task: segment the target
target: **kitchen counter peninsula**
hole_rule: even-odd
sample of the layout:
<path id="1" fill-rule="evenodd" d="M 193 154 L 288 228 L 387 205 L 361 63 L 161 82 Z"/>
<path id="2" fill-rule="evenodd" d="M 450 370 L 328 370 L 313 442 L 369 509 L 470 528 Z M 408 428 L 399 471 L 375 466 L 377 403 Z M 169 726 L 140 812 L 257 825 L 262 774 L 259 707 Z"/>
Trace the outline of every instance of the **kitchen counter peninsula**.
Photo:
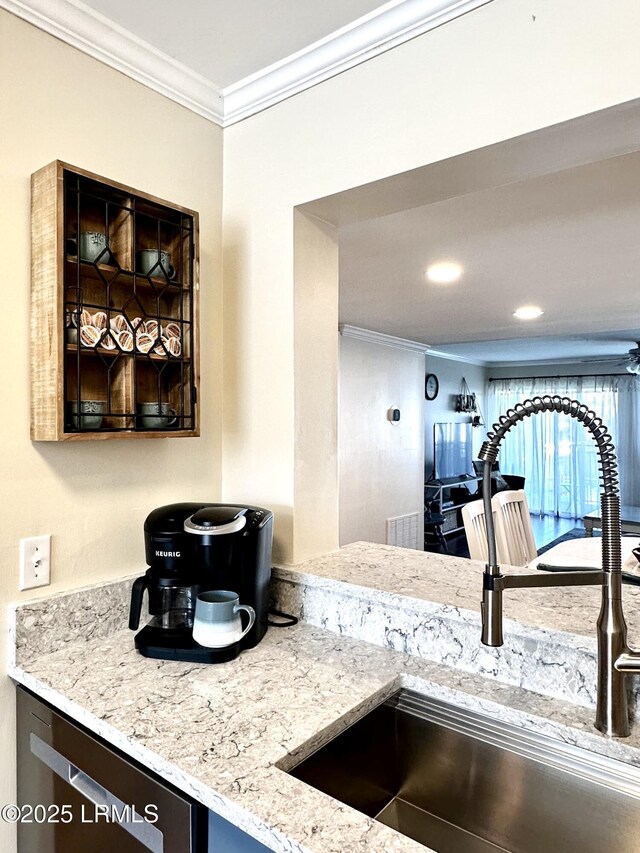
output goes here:
<path id="1" fill-rule="evenodd" d="M 131 580 L 127 578 L 18 605 L 12 630 L 15 651 L 9 674 L 17 681 L 161 777 L 274 850 L 319 853 L 422 851 L 426 848 L 289 776 L 285 771 L 402 686 L 640 767 L 640 737 L 636 728 L 626 741 L 607 740 L 594 730 L 589 684 L 570 701 L 554 695 L 554 680 L 544 694 L 507 681 L 499 655 L 513 655 L 512 644 L 524 644 L 518 678 L 527 684 L 526 671 L 544 667 L 547 648 L 578 654 L 587 668 L 592 650 L 590 630 L 594 617 L 589 597 L 581 601 L 589 620 L 569 608 L 548 629 L 505 598 L 507 650 L 480 647 L 478 605 L 482 565 L 470 561 L 365 543 L 358 543 L 297 567 L 275 569 L 273 588 L 278 609 L 298 612 L 304 621 L 289 629 L 270 629 L 261 643 L 232 662 L 213 666 L 145 659 L 136 653 L 126 622 Z"/>
<path id="2" fill-rule="evenodd" d="M 504 646 L 491 649 L 480 644 L 481 623 L 480 612 L 484 564 L 479 561 L 364 542 L 358 542 L 293 567 L 281 567 L 275 571 L 273 586 L 280 609 L 302 617 L 305 622 L 366 641 L 595 709 L 597 670 L 596 621 L 600 612 L 600 586 L 549 588 L 508 589 L 504 595 Z M 640 587 L 623 585 L 623 597 L 630 642 L 640 644 Z M 632 678 L 631 709 L 638 704 L 638 677 Z M 506 572 L 526 574 L 528 569 L 504 567 Z"/>

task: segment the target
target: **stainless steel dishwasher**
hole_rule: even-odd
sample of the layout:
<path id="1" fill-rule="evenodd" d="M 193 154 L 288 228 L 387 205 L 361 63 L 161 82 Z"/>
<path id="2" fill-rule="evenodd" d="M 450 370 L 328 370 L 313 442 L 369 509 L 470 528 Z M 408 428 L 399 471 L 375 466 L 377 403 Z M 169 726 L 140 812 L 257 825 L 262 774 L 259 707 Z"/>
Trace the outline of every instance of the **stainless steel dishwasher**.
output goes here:
<path id="1" fill-rule="evenodd" d="M 89 850 L 93 853 L 144 853 L 207 853 L 208 810 L 150 774 L 114 749 L 107 746 L 24 689 L 17 687 L 18 783 L 18 847 L 19 853 L 75 853 Z"/>

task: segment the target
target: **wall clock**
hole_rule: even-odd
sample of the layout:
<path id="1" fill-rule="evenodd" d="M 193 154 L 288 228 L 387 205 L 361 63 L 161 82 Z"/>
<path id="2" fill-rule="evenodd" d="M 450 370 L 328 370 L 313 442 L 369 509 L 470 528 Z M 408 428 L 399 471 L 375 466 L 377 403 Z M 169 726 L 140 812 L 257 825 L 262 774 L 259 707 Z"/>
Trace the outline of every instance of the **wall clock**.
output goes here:
<path id="1" fill-rule="evenodd" d="M 425 398 L 430 401 L 434 400 L 437 396 L 439 392 L 439 381 L 436 375 L 432 373 L 428 373 L 425 378 Z"/>

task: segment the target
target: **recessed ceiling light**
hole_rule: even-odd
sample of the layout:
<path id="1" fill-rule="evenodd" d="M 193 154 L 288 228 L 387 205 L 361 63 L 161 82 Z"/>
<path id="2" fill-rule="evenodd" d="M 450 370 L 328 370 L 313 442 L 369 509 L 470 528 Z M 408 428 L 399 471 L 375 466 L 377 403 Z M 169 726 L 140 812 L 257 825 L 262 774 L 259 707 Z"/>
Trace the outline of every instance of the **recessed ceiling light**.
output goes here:
<path id="1" fill-rule="evenodd" d="M 512 315 L 518 319 L 525 320 L 530 320 L 535 319 L 542 315 L 545 312 L 537 306 L 525 305 L 517 309 Z"/>
<path id="2" fill-rule="evenodd" d="M 448 262 L 439 262 L 430 266 L 427 270 L 426 274 L 428 279 L 432 282 L 445 284 L 455 282 L 462 274 L 463 270 L 460 264 L 446 261 Z"/>

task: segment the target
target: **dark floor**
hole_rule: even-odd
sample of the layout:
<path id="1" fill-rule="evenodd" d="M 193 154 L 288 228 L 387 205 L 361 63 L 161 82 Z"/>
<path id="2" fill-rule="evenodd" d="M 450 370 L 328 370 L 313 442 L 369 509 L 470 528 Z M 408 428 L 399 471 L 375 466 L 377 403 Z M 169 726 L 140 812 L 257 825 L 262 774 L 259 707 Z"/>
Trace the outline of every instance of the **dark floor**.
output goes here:
<path id="1" fill-rule="evenodd" d="M 574 528 L 584 528 L 582 519 L 558 518 L 551 516 L 530 515 L 535 542 L 538 550 Z M 463 530 L 460 533 L 446 537 L 448 553 L 455 556 L 469 557 L 465 534 Z M 427 542 L 424 550 L 439 553 L 444 553 L 442 547 L 436 543 Z"/>

